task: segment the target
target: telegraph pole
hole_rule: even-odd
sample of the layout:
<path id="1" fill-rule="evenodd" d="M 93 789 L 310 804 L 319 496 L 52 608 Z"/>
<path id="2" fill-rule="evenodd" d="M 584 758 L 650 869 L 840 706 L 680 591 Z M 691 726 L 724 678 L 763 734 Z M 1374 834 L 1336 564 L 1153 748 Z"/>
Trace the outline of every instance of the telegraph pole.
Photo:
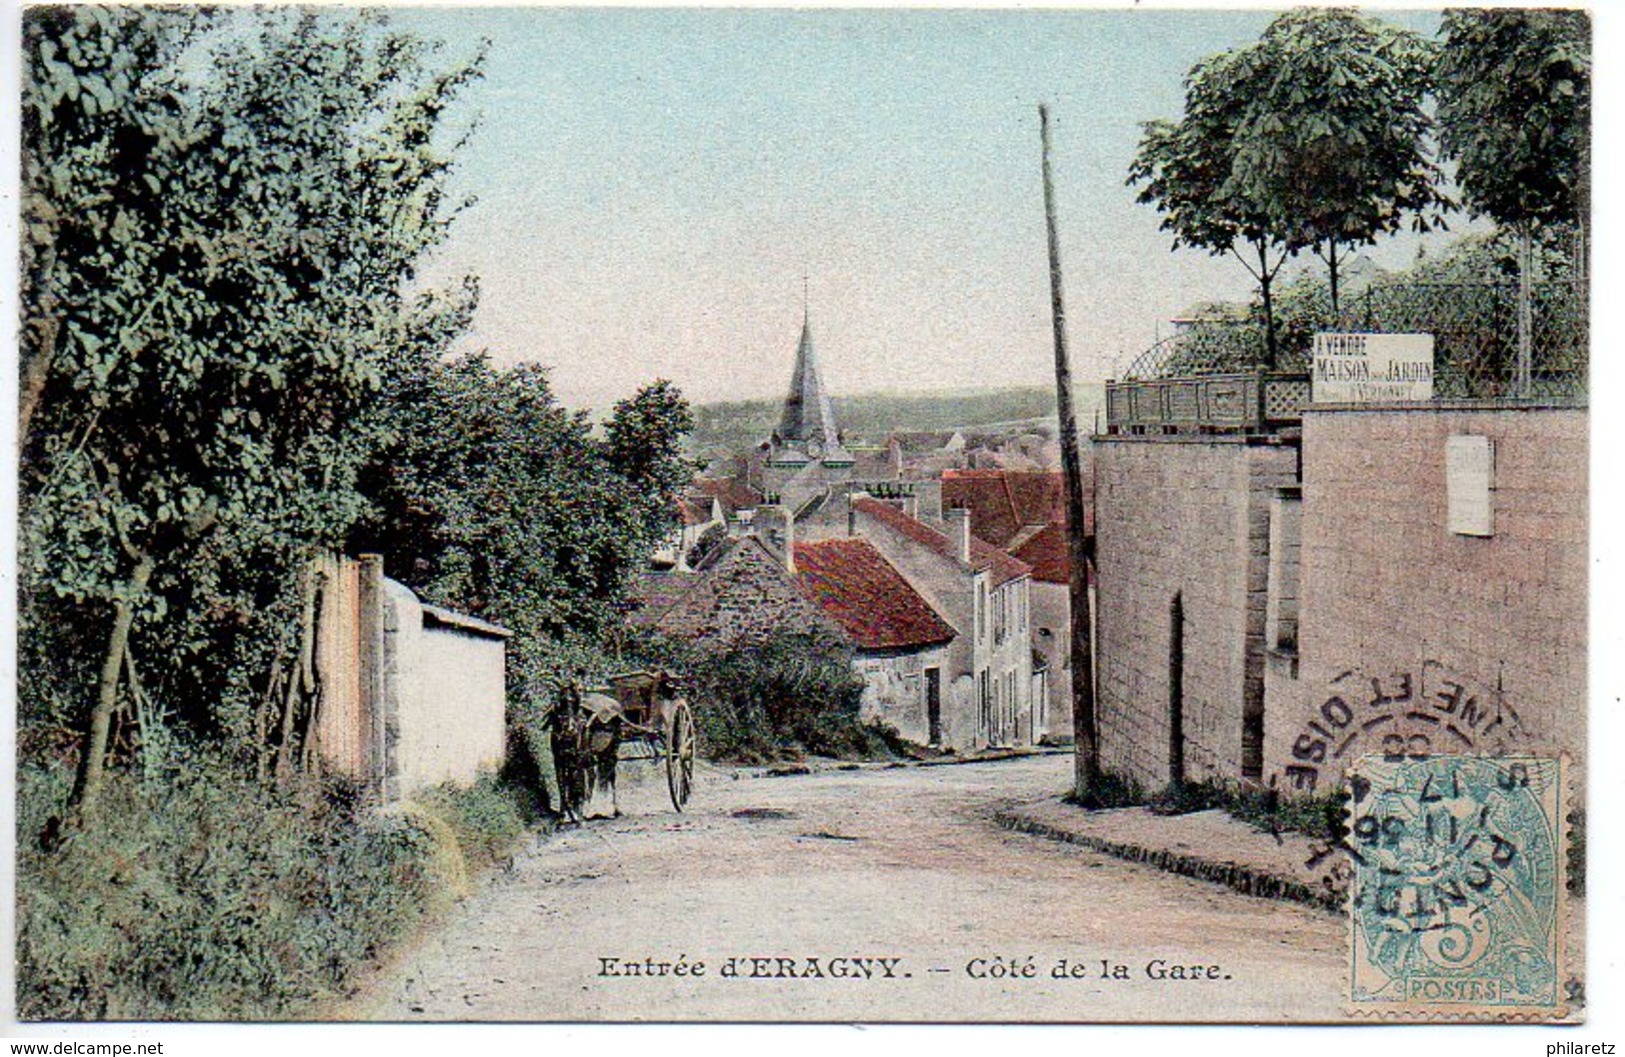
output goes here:
<path id="1" fill-rule="evenodd" d="M 1043 188 L 1047 228 L 1058 409 L 1068 524 L 1070 642 L 1073 724 L 1075 747 L 1075 798 L 1087 805 L 1099 786 L 1100 764 L 1093 678 L 1092 633 L 1088 587 L 1083 484 L 1066 328 L 1061 264 L 1050 157 L 1051 147 L 1047 104 L 1040 104 Z"/>

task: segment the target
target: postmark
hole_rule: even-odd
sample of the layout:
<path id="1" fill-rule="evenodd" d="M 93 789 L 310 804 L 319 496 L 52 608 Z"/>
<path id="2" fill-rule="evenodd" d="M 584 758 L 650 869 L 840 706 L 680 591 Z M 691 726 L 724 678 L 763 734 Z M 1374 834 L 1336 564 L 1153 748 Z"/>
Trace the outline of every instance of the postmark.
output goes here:
<path id="1" fill-rule="evenodd" d="M 1562 760 L 1529 756 L 1388 756 L 1363 756 L 1352 770 L 1348 847 L 1354 866 L 1349 902 L 1350 949 L 1349 1012 L 1363 1015 L 1448 1016 L 1479 1019 L 1564 1016 L 1561 960 L 1563 904 Z"/>

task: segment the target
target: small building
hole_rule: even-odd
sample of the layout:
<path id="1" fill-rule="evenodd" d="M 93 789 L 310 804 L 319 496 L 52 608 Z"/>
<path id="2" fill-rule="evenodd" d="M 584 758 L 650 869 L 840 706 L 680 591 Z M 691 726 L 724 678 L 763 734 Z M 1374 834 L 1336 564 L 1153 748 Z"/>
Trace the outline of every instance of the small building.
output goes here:
<path id="1" fill-rule="evenodd" d="M 948 470 L 941 478 L 941 503 L 970 510 L 971 531 L 979 540 L 1003 550 L 1031 567 L 1032 642 L 1041 659 L 1045 674 L 1043 695 L 1034 699 L 1034 726 L 1041 738 L 1066 744 L 1072 740 L 1072 693 L 1070 639 L 1070 561 L 1063 475 L 1058 472 L 1030 472 L 1006 470 Z M 1085 476 L 1085 534 L 1093 533 L 1092 473 Z"/>
<path id="2" fill-rule="evenodd" d="M 660 580 L 661 587 L 674 588 L 658 609 L 647 606 L 634 617 L 634 622 L 689 641 L 702 641 L 724 648 L 763 642 L 778 631 L 816 631 L 840 637 L 845 633 L 816 603 L 808 599 L 785 564 L 783 553 L 757 534 L 730 539 L 704 561 L 694 573 L 678 581 Z M 658 597 L 653 589 L 648 596 L 652 602 Z"/>
<path id="3" fill-rule="evenodd" d="M 796 576 L 803 592 L 840 626 L 854 646 L 854 667 L 865 681 L 861 718 L 892 726 L 905 740 L 936 747 L 944 746 L 943 679 L 948 647 L 957 633 L 866 539 L 851 538 L 798 543 L 794 547 Z"/>
<path id="4" fill-rule="evenodd" d="M 421 602 L 408 588 L 382 575 L 382 558 L 366 554 L 357 559 L 330 557 L 315 563 L 321 587 L 315 661 L 321 692 L 317 707 L 316 740 L 327 771 L 360 781 L 385 800 L 399 800 L 417 790 L 449 782 L 465 786 L 503 766 L 506 742 L 505 649 L 510 632 L 489 622 Z"/>
<path id="5" fill-rule="evenodd" d="M 943 677 L 946 683 L 944 745 L 961 751 L 986 747 L 1036 744 L 1040 736 L 1033 722 L 1030 568 L 1020 560 L 973 537 L 968 510 L 944 509 L 941 528 L 905 513 L 902 500 L 895 503 L 855 494 L 851 500 L 850 534 L 866 539 L 959 634 L 950 645 Z"/>

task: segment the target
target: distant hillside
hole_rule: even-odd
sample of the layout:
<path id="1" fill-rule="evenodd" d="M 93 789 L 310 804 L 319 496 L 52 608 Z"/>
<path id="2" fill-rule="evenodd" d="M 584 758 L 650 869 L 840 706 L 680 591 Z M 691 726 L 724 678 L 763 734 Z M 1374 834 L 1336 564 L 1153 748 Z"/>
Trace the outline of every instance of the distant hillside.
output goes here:
<path id="1" fill-rule="evenodd" d="M 880 444 L 893 430 L 1016 430 L 1043 424 L 1055 428 L 1054 389 L 1044 387 L 951 390 L 932 393 L 881 392 L 834 398 L 834 410 L 849 445 Z M 766 439 L 776 426 L 782 406 L 780 398 L 695 405 L 696 428 L 690 443 L 693 451 L 742 451 Z M 1074 396 L 1081 432 L 1093 431 L 1096 411 L 1104 406 L 1104 387 L 1093 383 L 1077 385 Z"/>

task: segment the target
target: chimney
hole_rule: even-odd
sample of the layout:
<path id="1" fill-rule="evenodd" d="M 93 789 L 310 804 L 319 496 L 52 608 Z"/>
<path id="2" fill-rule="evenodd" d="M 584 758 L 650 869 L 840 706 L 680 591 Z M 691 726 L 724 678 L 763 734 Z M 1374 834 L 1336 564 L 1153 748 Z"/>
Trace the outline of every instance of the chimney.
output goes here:
<path id="1" fill-rule="evenodd" d="M 796 567 L 794 553 L 795 542 L 794 513 L 786 506 L 783 510 L 784 516 L 784 562 L 786 571 L 792 575 L 796 574 Z"/>
<path id="2" fill-rule="evenodd" d="M 959 507 L 945 510 L 943 519 L 947 526 L 949 539 L 954 542 L 959 560 L 967 564 L 971 563 L 970 509 Z"/>
<path id="3" fill-rule="evenodd" d="M 927 521 L 942 521 L 942 485 L 940 479 L 917 482 L 912 485 L 916 498 L 917 518 Z"/>

